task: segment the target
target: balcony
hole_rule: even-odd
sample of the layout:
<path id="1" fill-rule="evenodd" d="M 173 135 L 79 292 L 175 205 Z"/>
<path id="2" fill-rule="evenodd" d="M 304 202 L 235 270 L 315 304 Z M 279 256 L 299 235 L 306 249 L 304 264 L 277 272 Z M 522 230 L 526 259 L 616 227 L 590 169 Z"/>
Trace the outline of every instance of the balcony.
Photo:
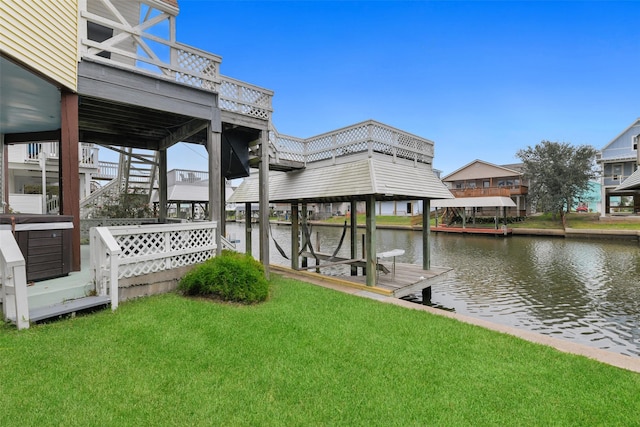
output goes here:
<path id="1" fill-rule="evenodd" d="M 219 105 L 222 110 L 269 121 L 272 111 L 272 91 L 220 75 L 221 57 L 216 55 L 178 42 L 175 38 L 175 17 L 170 11 L 157 9 L 158 3 L 144 0 L 118 3 L 107 0 L 81 0 L 80 5 L 80 54 L 82 59 L 126 69 L 198 88 L 218 94 Z M 119 17 L 115 19 L 114 10 L 118 12 Z"/>
<path id="2" fill-rule="evenodd" d="M 10 163 L 39 164 L 41 157 L 45 156 L 47 160 L 59 161 L 58 142 L 38 142 L 36 143 L 20 144 L 10 145 L 8 151 L 8 159 Z M 82 168 L 98 168 L 98 148 L 89 143 L 81 143 L 79 149 L 79 166 Z"/>
<path id="3" fill-rule="evenodd" d="M 519 186 L 511 186 L 491 187 L 477 188 L 455 189 L 450 190 L 453 195 L 457 198 L 468 197 L 510 197 L 516 195 L 524 195 L 528 194 L 528 186 L 517 185 Z"/>

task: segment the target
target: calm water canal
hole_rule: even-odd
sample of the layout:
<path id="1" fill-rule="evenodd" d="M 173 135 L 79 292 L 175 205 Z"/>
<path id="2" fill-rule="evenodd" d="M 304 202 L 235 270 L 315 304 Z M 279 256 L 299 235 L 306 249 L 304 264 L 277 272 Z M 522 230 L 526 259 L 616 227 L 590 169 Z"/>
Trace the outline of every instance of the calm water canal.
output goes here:
<path id="1" fill-rule="evenodd" d="M 431 264 L 455 268 L 451 278 L 432 287 L 432 303 L 451 309 L 459 313 L 588 345 L 635 357 L 640 356 L 640 245 L 636 242 L 621 240 L 580 240 L 557 238 L 514 236 L 506 238 L 482 236 L 466 236 L 431 233 Z M 397 258 L 398 262 L 422 264 L 422 237 L 420 232 L 400 230 L 377 230 L 378 251 L 400 248 L 405 250 L 405 255 Z M 312 231 L 314 244 L 318 237 L 322 252 L 332 252 L 338 243 L 343 229 L 331 227 L 314 227 Z M 274 226 L 270 229 L 276 240 L 286 253 L 290 254 L 290 226 Z M 228 224 L 227 233 L 239 239 L 238 248 L 244 251 L 244 224 Z M 278 252 L 271 241 L 271 263 L 290 265 Z M 253 240 L 253 255 L 258 258 L 258 230 L 254 227 Z M 349 241 L 348 233 L 339 255 L 348 257 Z M 334 270 L 332 274 L 344 274 L 345 270 Z"/>

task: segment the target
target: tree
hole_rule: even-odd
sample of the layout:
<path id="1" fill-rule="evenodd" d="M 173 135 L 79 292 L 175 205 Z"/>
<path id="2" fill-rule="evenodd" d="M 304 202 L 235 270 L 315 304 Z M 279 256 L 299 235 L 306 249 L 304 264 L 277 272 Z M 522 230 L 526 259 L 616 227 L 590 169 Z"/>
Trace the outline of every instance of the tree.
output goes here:
<path id="1" fill-rule="evenodd" d="M 518 150 L 516 156 L 522 160 L 524 177 L 529 180 L 529 198 L 539 211 L 563 214 L 565 205 L 568 212 L 573 200 L 588 189 L 589 181 L 597 177 L 594 160 L 597 153 L 596 149 L 587 145 L 575 146 L 565 143 L 542 141 L 541 143 L 523 150 Z"/>

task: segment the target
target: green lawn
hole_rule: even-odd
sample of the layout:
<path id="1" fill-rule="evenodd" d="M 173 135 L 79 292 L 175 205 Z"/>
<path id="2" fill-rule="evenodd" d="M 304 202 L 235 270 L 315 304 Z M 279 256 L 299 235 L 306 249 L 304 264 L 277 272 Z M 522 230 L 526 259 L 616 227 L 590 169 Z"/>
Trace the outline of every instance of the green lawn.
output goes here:
<path id="1" fill-rule="evenodd" d="M 115 313 L 106 311 L 17 331 L 9 325 L 0 329 L 0 355 L 3 365 L 0 374 L 0 425 L 150 425 L 283 425 L 405 426 L 410 425 L 514 425 L 637 426 L 640 412 L 640 375 L 449 319 L 349 295 L 275 276 L 270 301 L 256 306 L 236 306 L 180 297 L 174 293 L 123 303 Z"/>

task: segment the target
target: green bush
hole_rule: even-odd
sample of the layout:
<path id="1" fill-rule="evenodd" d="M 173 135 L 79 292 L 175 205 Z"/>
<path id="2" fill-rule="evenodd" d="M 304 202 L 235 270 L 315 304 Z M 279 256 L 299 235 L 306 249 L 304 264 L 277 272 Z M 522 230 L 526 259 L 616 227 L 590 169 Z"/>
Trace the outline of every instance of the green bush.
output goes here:
<path id="1" fill-rule="evenodd" d="M 206 261 L 189 272 L 180 281 L 178 289 L 186 295 L 212 297 L 227 301 L 239 302 L 249 304 L 265 301 L 269 293 L 269 283 L 265 278 L 263 265 L 248 255 L 224 250 L 222 254 Z"/>

